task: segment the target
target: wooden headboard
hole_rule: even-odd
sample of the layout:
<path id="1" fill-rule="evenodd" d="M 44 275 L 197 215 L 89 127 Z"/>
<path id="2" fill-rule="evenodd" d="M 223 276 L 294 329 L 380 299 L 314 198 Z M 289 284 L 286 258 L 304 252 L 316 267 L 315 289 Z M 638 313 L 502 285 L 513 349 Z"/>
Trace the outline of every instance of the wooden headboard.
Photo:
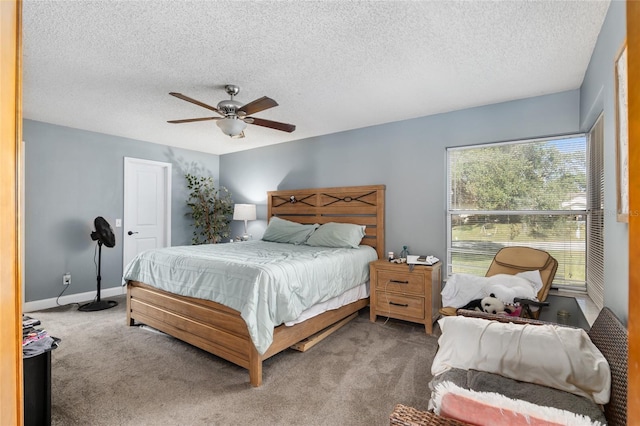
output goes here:
<path id="1" fill-rule="evenodd" d="M 372 247 L 377 250 L 378 258 L 384 258 L 385 242 L 385 218 L 385 185 L 373 185 L 371 186 L 359 186 L 271 191 L 267 192 L 268 204 L 267 218 L 277 216 L 283 219 L 305 224 L 317 223 L 322 224 L 329 222 L 352 223 L 366 226 L 366 234 L 361 243 Z"/>

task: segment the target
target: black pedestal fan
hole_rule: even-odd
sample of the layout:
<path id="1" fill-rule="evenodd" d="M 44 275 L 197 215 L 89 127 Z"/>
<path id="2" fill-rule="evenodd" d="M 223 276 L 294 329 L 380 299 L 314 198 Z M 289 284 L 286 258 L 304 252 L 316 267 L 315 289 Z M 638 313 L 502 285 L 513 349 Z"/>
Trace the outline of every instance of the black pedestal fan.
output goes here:
<path id="1" fill-rule="evenodd" d="M 101 300 L 100 294 L 101 292 L 101 253 L 102 245 L 111 248 L 115 246 L 115 236 L 111 227 L 107 221 L 102 216 L 95 217 L 94 224 L 95 230 L 91 234 L 91 239 L 95 241 L 97 240 L 98 248 L 97 290 L 97 295 L 95 300 L 80 306 L 79 311 L 97 311 L 107 309 L 117 305 L 117 301 L 105 300 Z"/>

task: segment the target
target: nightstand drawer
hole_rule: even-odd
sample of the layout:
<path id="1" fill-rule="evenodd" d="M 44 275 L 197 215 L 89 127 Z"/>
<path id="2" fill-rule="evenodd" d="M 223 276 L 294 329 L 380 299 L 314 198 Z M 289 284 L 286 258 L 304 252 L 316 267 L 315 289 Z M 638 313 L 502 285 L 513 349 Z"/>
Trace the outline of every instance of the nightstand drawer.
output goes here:
<path id="1" fill-rule="evenodd" d="M 415 274 L 392 271 L 380 270 L 377 278 L 376 287 L 378 291 L 398 292 L 400 293 L 409 294 L 424 295 L 425 285 L 424 276 L 420 274 Z"/>
<path id="2" fill-rule="evenodd" d="M 424 319 L 424 299 L 420 297 L 415 297 L 403 296 L 395 294 L 378 291 L 377 293 L 376 306 L 377 315 L 397 317 L 410 317 L 414 319 L 420 320 Z"/>

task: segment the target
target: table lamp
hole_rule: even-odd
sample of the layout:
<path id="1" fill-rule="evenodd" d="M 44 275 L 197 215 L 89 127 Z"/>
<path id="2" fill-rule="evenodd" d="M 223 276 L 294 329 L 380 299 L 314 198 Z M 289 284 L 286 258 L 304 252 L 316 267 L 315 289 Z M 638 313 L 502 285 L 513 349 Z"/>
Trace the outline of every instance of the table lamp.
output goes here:
<path id="1" fill-rule="evenodd" d="M 244 233 L 242 236 L 242 240 L 245 241 L 249 240 L 250 237 L 247 231 L 247 220 L 256 220 L 256 204 L 235 204 L 234 209 L 233 220 L 244 220 Z"/>

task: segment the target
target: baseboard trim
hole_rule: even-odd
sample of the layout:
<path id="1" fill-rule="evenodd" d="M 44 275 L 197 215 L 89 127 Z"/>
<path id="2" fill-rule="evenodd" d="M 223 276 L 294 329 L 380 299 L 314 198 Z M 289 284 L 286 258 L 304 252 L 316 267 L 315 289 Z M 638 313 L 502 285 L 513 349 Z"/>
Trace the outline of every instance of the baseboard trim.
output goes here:
<path id="1" fill-rule="evenodd" d="M 83 303 L 92 301 L 96 296 L 96 291 L 91 291 L 89 292 L 72 294 L 58 298 L 54 298 L 27 302 L 23 303 L 23 312 L 27 313 L 42 310 L 73 303 Z M 122 295 L 126 293 L 126 287 L 123 286 L 109 288 L 103 289 L 102 288 L 100 293 L 101 299 Z"/>

